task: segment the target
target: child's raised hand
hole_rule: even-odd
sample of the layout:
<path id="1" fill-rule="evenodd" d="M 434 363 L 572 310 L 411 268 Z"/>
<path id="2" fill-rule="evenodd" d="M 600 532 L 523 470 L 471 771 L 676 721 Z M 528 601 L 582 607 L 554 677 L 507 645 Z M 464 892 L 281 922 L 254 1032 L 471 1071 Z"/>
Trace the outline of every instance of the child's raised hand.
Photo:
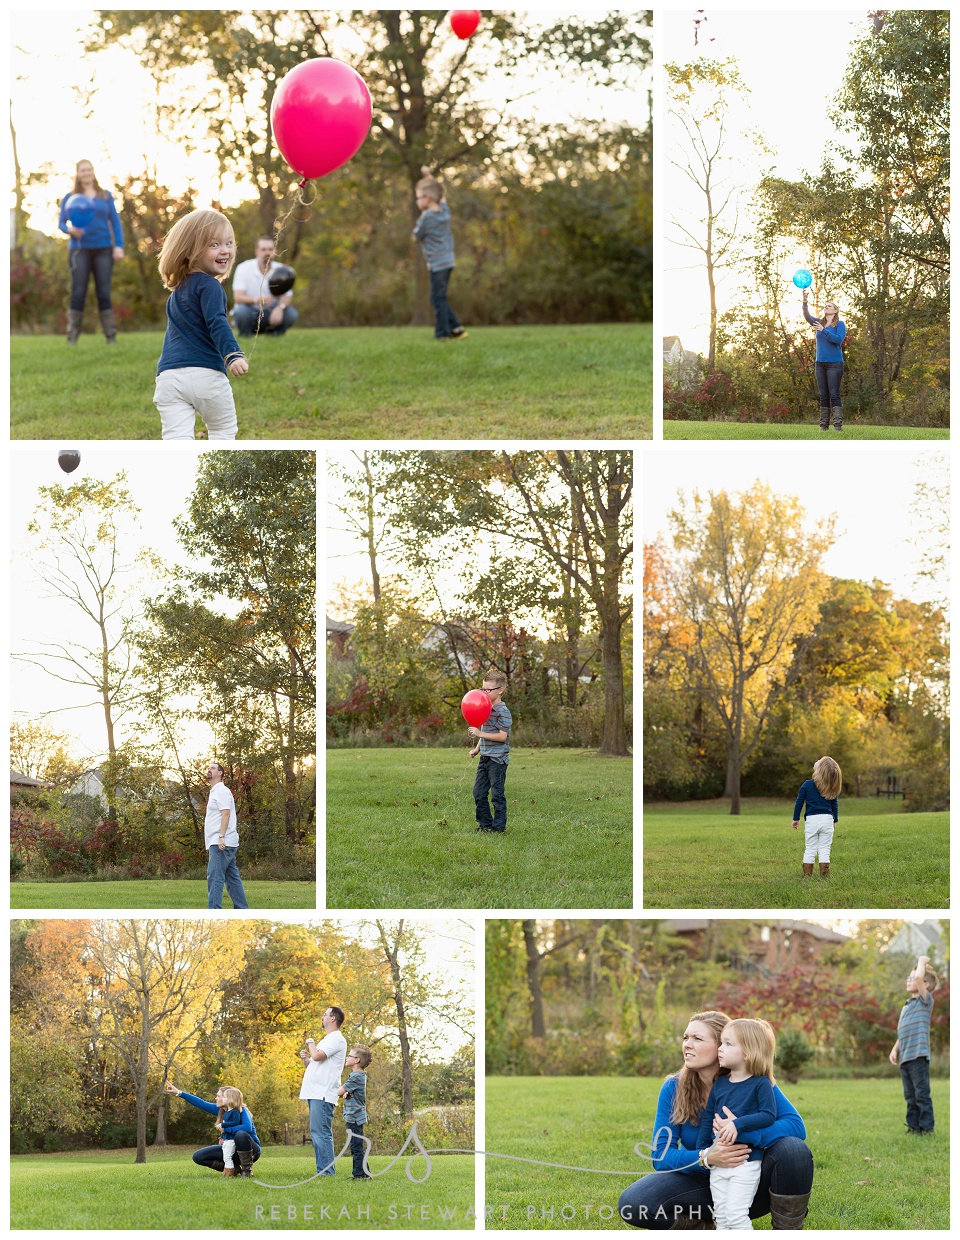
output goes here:
<path id="1" fill-rule="evenodd" d="M 247 373 L 249 368 L 248 362 L 246 358 L 242 357 L 233 359 L 228 365 L 228 369 L 231 375 L 238 377 Z"/>

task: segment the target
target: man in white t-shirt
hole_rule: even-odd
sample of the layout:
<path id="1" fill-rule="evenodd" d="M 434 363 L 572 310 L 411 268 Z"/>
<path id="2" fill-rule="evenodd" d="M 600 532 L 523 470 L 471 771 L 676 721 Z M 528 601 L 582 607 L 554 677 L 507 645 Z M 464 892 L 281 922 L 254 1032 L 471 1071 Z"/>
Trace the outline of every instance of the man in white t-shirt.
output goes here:
<path id="1" fill-rule="evenodd" d="M 306 1065 L 299 1097 L 308 1101 L 310 1132 L 315 1151 L 317 1172 L 322 1175 L 335 1175 L 335 1155 L 332 1131 L 332 1122 L 347 1050 L 347 1043 L 340 1030 L 345 1014 L 340 1008 L 333 1006 L 324 1011 L 322 1024 L 325 1035 L 319 1044 L 308 1037 L 300 1055 Z"/>
<path id="2" fill-rule="evenodd" d="M 261 333 L 279 336 L 295 324 L 299 314 L 292 304 L 292 291 L 276 295 L 269 288 L 270 275 L 279 264 L 274 262 L 275 242 L 272 236 L 262 235 L 256 243 L 255 258 L 239 263 L 235 270 L 232 284 L 234 305 L 233 316 L 238 335 L 245 336 Z"/>
<path id="3" fill-rule="evenodd" d="M 205 816 L 205 845 L 209 851 L 207 874 L 209 909 L 222 909 L 223 889 L 225 884 L 235 909 L 248 909 L 248 905 L 236 861 L 239 840 L 235 802 L 232 793 L 223 782 L 224 767 L 214 762 L 209 765 L 207 774 L 210 790 Z"/>

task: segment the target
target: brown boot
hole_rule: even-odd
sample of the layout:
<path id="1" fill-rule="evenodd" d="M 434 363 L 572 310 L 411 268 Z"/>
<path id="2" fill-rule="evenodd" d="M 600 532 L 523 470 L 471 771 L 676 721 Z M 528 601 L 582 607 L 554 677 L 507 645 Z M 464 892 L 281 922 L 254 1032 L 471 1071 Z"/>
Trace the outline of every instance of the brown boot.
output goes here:
<path id="1" fill-rule="evenodd" d="M 66 340 L 67 344 L 73 345 L 77 343 L 82 324 L 83 311 L 68 309 Z"/>
<path id="2" fill-rule="evenodd" d="M 828 876 L 830 871 L 830 862 L 824 863 L 822 861 L 819 865 L 820 872 L 820 876 L 824 878 Z"/>
<path id="3" fill-rule="evenodd" d="M 238 1150 L 237 1154 L 240 1164 L 242 1177 L 248 1178 L 252 1177 L 252 1171 L 254 1159 L 254 1150 Z"/>
<path id="4" fill-rule="evenodd" d="M 813 873 L 813 863 L 802 863 L 803 875 L 806 877 L 811 877 Z"/>
<path id="5" fill-rule="evenodd" d="M 771 1225 L 774 1230 L 799 1230 L 804 1229 L 804 1221 L 807 1214 L 810 1194 L 788 1195 L 781 1195 L 770 1192 L 769 1196 L 771 1207 Z"/>
<path id="6" fill-rule="evenodd" d="M 115 344 L 117 332 L 114 310 L 110 308 L 105 310 L 100 310 L 100 319 L 102 328 L 107 344 Z"/>

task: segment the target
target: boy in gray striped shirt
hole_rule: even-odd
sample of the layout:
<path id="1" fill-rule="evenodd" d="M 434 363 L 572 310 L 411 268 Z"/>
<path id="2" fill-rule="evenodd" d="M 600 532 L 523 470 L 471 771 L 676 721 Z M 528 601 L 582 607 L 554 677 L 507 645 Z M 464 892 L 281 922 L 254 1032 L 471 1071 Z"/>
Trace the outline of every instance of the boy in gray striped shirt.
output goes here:
<path id="1" fill-rule="evenodd" d="M 938 984 L 937 976 L 930 967 L 928 957 L 921 956 L 916 967 L 907 977 L 906 986 L 909 996 L 901 1012 L 898 1023 L 898 1038 L 889 1055 L 890 1062 L 895 1066 L 899 1064 L 907 1107 L 906 1123 L 909 1132 L 918 1135 L 932 1135 L 934 1128 L 934 1116 L 930 1091 L 929 1071 L 930 1053 L 930 1027 L 934 1000 L 932 992 Z"/>
<path id="2" fill-rule="evenodd" d="M 364 1164 L 364 1151 L 363 1128 L 368 1119 L 366 1108 L 366 1068 L 373 1057 L 367 1046 L 354 1046 L 346 1057 L 345 1064 L 350 1070 L 348 1077 L 338 1090 L 338 1095 L 344 1099 L 344 1116 L 345 1126 L 350 1137 L 350 1149 L 352 1157 L 354 1179 L 372 1179 Z"/>
<path id="3" fill-rule="evenodd" d="M 477 832 L 493 831 L 501 834 L 506 831 L 507 808 L 505 793 L 505 782 L 510 751 L 509 737 L 513 716 L 501 700 L 507 684 L 505 675 L 497 669 L 491 669 L 483 676 L 482 691 L 490 696 L 491 712 L 481 728 L 469 727 L 469 733 L 477 738 L 477 743 L 470 751 L 470 757 L 480 755 L 473 793 L 475 801 Z M 493 811 L 491 816 L 488 795 L 492 801 Z"/>

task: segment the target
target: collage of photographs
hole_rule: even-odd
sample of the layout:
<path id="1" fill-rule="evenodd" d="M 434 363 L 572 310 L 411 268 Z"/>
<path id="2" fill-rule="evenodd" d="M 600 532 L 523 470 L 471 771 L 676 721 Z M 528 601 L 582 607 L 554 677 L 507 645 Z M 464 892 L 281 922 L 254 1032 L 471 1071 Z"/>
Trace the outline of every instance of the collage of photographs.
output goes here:
<path id="1" fill-rule="evenodd" d="M 806 10 L 777 3 L 753 9 L 409 10 L 15 10 L 9 15 L 11 204 L 6 539 L 10 814 L 8 1071 L 10 1231 L 80 1231 L 571 1232 L 669 1230 L 950 1230 L 950 7 Z"/>

